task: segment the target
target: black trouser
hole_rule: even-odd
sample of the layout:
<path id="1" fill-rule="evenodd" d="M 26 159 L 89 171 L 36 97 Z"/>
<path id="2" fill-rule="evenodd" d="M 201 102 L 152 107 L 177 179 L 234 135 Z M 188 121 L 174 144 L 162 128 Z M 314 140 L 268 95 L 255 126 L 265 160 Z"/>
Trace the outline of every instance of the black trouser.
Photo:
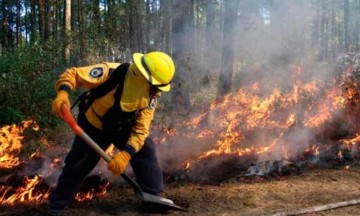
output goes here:
<path id="1" fill-rule="evenodd" d="M 82 182 L 85 178 L 93 169 L 97 164 L 101 157 L 93 150 L 89 146 L 81 137 L 76 136 L 73 143 L 72 147 L 65 160 L 65 165 L 58 180 L 57 186 L 51 194 L 49 198 L 49 208 L 61 209 L 65 207 L 74 197 Z M 151 139 L 147 138 L 144 145 L 141 150 L 133 155 L 130 161 L 132 167 L 138 183 L 144 191 L 152 194 L 156 194 L 161 192 L 163 188 L 163 181 L 162 172 L 157 159 L 154 145 Z M 82 128 L 104 151 L 112 142 L 104 132 L 94 127 L 84 118 L 79 118 L 78 123 Z M 116 148 L 123 149 L 126 143 L 115 144 Z"/>

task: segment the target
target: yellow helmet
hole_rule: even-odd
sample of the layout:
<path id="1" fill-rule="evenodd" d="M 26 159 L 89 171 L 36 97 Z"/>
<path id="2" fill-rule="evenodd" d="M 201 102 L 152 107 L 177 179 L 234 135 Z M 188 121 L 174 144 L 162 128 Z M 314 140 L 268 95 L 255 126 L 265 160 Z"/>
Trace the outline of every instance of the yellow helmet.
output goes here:
<path id="1" fill-rule="evenodd" d="M 174 76 L 175 72 L 175 66 L 173 61 L 170 56 L 165 53 L 161 52 L 151 52 L 146 54 L 136 53 L 133 54 L 133 60 L 135 64 L 144 77 L 148 80 L 150 84 L 165 92 L 169 91 L 171 87 L 170 84 Z"/>

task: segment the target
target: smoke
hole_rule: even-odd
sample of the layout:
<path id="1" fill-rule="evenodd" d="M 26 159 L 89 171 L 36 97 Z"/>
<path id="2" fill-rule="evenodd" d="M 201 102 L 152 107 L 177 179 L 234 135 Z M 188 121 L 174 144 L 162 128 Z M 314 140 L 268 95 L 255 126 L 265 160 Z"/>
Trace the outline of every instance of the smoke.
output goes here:
<path id="1" fill-rule="evenodd" d="M 231 32 L 226 30 L 221 30 L 222 19 L 217 20 L 214 32 L 203 31 L 213 37 L 212 52 L 205 55 L 192 55 L 190 71 L 192 83 L 200 83 L 193 85 L 191 94 L 192 102 L 191 114 L 184 118 L 180 116 L 172 116 L 170 122 L 167 126 L 174 129 L 177 134 L 169 136 L 158 130 L 154 130 L 153 136 L 167 137 L 166 141 L 157 146 L 158 156 L 165 171 L 171 173 L 175 170 L 182 170 L 193 178 L 207 178 L 214 170 L 224 168 L 224 163 L 230 166 L 229 160 L 243 172 L 244 165 L 250 162 L 265 163 L 269 161 L 278 161 L 296 159 L 308 148 L 314 145 L 325 145 L 350 135 L 351 129 L 354 125 L 349 117 L 344 119 L 344 109 L 334 104 L 334 96 L 331 96 L 331 89 L 341 90 L 339 86 L 339 72 L 334 65 L 336 61 L 330 63 L 317 61 L 318 51 L 312 40 L 313 28 L 313 22 L 317 16 L 313 1 L 258 1 L 244 0 L 240 2 L 237 18 L 234 41 L 223 41 L 221 32 Z M 233 75 L 233 90 L 231 96 L 220 101 L 217 106 L 210 105 L 215 94 L 218 75 L 220 71 L 222 51 L 222 43 L 228 43 L 234 50 Z M 268 106 L 268 113 L 260 113 L 264 117 L 254 120 L 255 126 L 250 126 L 250 117 L 255 117 L 254 108 L 249 107 L 256 105 L 259 110 L 271 97 L 275 98 Z M 229 155 L 241 154 L 235 149 L 251 149 L 235 162 Z M 253 149 L 274 145 L 271 150 L 253 157 L 256 153 Z M 230 148 L 220 150 L 220 145 L 228 142 L 232 137 Z M 293 114 L 295 119 L 288 127 L 282 127 Z M 199 134 L 206 131 L 213 131 L 210 135 L 200 138 Z M 185 169 L 186 163 L 190 163 L 197 168 Z M 213 154 L 203 157 L 212 150 L 218 151 L 219 155 Z M 197 118 L 201 118 L 199 122 L 192 124 L 187 124 Z M 317 118 L 323 120 L 317 124 L 313 121 Z M 198 104 L 209 104 L 206 109 Z M 256 84 L 258 89 L 251 89 Z M 285 109 L 281 104 L 288 104 Z M 201 38 L 209 38 L 207 34 Z M 207 85 L 203 85 L 205 77 Z M 240 133 L 235 136 L 229 134 Z M 240 159 L 243 165 L 238 164 Z M 342 94 L 335 91 L 338 96 Z M 243 96 L 241 100 L 237 98 Z"/>

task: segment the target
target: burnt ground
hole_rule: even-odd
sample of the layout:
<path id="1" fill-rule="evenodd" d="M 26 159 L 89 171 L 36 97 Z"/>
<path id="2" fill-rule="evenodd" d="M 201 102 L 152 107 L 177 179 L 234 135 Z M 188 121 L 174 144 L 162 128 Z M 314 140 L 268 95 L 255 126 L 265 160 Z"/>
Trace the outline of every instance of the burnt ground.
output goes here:
<path id="1" fill-rule="evenodd" d="M 314 206 L 321 205 L 360 198 L 360 165 L 355 165 L 349 169 L 340 168 L 334 169 L 313 169 L 292 175 L 284 176 L 275 176 L 267 178 L 259 177 L 253 177 L 245 179 L 235 179 L 215 185 L 186 182 L 174 182 L 166 184 L 164 196 L 172 199 L 178 204 L 187 206 L 188 212 L 180 212 L 172 211 L 165 213 L 147 213 L 142 210 L 141 207 L 134 197 L 133 190 L 124 183 L 121 182 L 110 185 L 107 192 L 104 196 L 95 198 L 90 201 L 79 203 L 74 203 L 66 209 L 66 214 L 76 216 L 85 215 L 89 216 L 98 215 L 167 215 L 171 216 L 190 215 L 244 215 L 253 216 L 273 214 L 279 212 L 299 209 Z M 17 204 L 13 206 L 2 206 L 0 209 L 0 215 L 43 215 L 46 211 L 46 202 L 38 204 Z M 325 215 L 329 216 L 342 215 L 360 215 L 360 205 L 354 205 L 305 215 Z"/>

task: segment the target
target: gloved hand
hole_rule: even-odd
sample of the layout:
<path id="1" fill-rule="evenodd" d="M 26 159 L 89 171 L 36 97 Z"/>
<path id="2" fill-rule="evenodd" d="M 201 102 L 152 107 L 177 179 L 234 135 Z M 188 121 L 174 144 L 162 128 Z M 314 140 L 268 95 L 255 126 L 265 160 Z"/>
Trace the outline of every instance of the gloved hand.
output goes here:
<path id="1" fill-rule="evenodd" d="M 52 109 L 55 114 L 61 118 L 63 118 L 62 110 L 61 109 L 61 105 L 64 104 L 68 106 L 70 109 L 71 105 L 69 97 L 68 92 L 64 90 L 60 90 L 59 92 L 58 90 L 57 96 L 52 103 Z"/>
<path id="2" fill-rule="evenodd" d="M 116 154 L 108 164 L 107 168 L 111 171 L 112 171 L 114 175 L 118 175 L 122 174 L 125 170 L 129 162 L 131 157 L 129 153 L 125 151 L 121 151 L 117 154 Z"/>

